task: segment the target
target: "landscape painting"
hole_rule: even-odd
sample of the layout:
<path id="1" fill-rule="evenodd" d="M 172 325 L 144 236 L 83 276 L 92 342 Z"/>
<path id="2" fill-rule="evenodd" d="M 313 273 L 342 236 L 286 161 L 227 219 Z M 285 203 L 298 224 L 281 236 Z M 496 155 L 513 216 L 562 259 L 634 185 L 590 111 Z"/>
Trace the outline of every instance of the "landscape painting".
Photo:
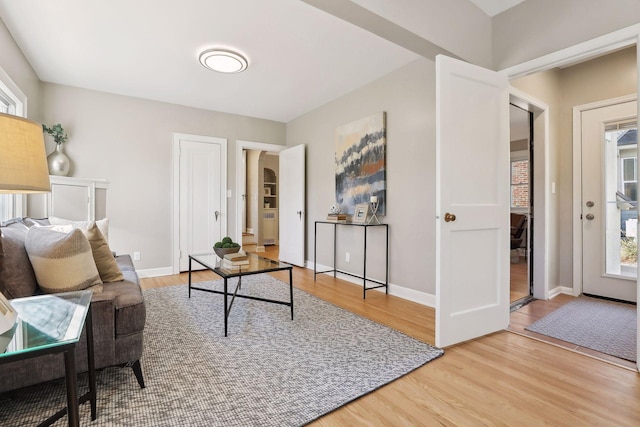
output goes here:
<path id="1" fill-rule="evenodd" d="M 336 171 L 336 201 L 343 213 L 353 214 L 356 205 L 360 203 L 369 203 L 371 196 L 376 196 L 379 204 L 377 214 L 385 215 L 386 175 L 386 114 L 382 112 L 341 126 L 336 129 L 335 139 L 336 149 L 335 155 Z"/>

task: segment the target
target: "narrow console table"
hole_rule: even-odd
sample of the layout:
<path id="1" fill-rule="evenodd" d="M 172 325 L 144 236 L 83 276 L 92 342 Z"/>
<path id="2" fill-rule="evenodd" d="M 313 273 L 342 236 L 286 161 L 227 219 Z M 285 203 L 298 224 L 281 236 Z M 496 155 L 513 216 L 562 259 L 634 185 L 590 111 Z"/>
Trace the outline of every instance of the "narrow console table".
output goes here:
<path id="1" fill-rule="evenodd" d="M 315 221 L 314 230 L 314 282 L 316 279 L 316 274 L 332 272 L 335 278 L 337 272 L 361 279 L 363 280 L 363 298 L 366 299 L 366 291 L 384 287 L 388 295 L 389 271 L 388 267 L 389 255 L 389 229 L 388 224 L 371 224 L 349 223 L 340 223 L 328 221 Z M 357 227 L 361 227 L 364 229 L 363 260 L 363 274 L 359 275 L 336 269 L 336 253 L 337 231 L 338 226 Z M 366 275 L 367 267 L 367 240 L 368 230 L 373 227 L 384 227 L 385 231 L 385 282 L 368 278 Z M 317 230 L 319 224 L 326 224 L 333 225 L 333 269 L 322 271 L 317 271 Z M 366 287 L 367 282 L 375 283 L 377 286 Z"/>

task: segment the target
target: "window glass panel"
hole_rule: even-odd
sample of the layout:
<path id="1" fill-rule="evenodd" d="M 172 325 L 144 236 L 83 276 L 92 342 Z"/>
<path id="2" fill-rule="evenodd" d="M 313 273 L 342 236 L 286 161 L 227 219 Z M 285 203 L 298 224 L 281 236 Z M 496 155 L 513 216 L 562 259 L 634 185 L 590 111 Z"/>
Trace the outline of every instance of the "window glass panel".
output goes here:
<path id="1" fill-rule="evenodd" d="M 526 160 L 515 160 L 511 161 L 511 208 L 527 208 L 529 205 L 529 162 Z"/>
<path id="2" fill-rule="evenodd" d="M 633 122 L 615 123 L 608 125 L 605 130 L 605 144 L 604 148 L 605 158 L 605 195 L 606 199 L 605 214 L 605 262 L 607 274 L 636 277 L 637 267 L 638 209 L 637 205 L 638 195 L 637 170 L 637 123 Z"/>
<path id="3" fill-rule="evenodd" d="M 627 158 L 623 160 L 624 164 L 623 167 L 624 181 L 633 181 L 636 179 L 635 166 L 635 160 L 637 159 L 631 158 Z"/>
<path id="4" fill-rule="evenodd" d="M 637 183 L 633 182 L 631 183 L 625 183 L 624 186 L 624 194 L 632 200 L 634 201 L 638 200 L 637 197 Z"/>

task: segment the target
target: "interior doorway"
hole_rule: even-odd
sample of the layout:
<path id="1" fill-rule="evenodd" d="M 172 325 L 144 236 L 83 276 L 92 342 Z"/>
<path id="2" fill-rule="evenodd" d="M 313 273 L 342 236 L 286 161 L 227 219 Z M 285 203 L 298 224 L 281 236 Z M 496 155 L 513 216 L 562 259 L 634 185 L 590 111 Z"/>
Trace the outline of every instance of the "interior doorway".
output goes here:
<path id="1" fill-rule="evenodd" d="M 532 113 L 511 103 L 510 108 L 510 304 L 520 306 L 532 298 L 532 258 L 530 230 L 533 226 L 532 208 L 533 204 L 533 194 L 532 190 L 534 181 L 532 170 L 533 126 Z"/>
<path id="2" fill-rule="evenodd" d="M 279 157 L 277 153 L 254 149 L 243 149 L 242 154 L 243 161 L 242 165 L 244 169 L 241 173 L 244 178 L 244 185 L 239 189 L 243 203 L 241 214 L 242 234 L 242 245 L 244 250 L 250 252 L 265 252 L 266 246 L 279 246 L 279 207 L 280 185 Z"/>

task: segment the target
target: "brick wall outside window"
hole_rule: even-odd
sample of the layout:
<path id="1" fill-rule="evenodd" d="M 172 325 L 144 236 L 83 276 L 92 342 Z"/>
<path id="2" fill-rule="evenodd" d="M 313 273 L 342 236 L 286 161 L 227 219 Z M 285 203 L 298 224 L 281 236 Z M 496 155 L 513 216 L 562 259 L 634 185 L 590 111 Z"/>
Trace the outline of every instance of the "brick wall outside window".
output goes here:
<path id="1" fill-rule="evenodd" d="M 517 208 L 521 207 L 524 208 L 529 206 L 529 175 L 528 160 L 511 161 L 511 207 Z"/>

